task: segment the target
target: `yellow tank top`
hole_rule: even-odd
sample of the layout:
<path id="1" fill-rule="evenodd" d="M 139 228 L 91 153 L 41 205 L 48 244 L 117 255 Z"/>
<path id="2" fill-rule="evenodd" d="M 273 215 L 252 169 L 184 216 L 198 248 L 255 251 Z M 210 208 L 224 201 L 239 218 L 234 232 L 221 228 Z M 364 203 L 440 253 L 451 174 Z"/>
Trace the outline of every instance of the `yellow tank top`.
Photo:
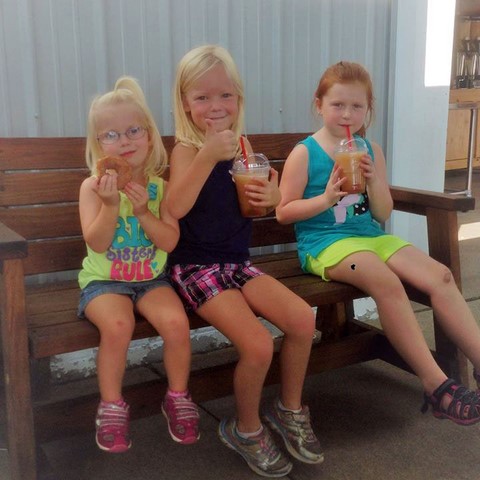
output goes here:
<path id="1" fill-rule="evenodd" d="M 84 288 L 91 282 L 96 280 L 105 281 L 135 282 L 148 281 L 156 278 L 163 273 L 167 257 L 167 253 L 157 248 L 147 236 L 133 212 L 133 206 L 124 193 L 120 191 L 120 207 L 115 234 L 111 245 L 105 252 L 99 253 L 93 251 L 87 246 L 87 255 L 83 261 L 81 270 L 78 277 L 80 288 Z M 164 191 L 164 180 L 158 177 L 150 177 L 147 186 L 147 190 L 149 194 L 148 208 L 156 217 L 160 219 L 160 204 L 162 200 Z"/>

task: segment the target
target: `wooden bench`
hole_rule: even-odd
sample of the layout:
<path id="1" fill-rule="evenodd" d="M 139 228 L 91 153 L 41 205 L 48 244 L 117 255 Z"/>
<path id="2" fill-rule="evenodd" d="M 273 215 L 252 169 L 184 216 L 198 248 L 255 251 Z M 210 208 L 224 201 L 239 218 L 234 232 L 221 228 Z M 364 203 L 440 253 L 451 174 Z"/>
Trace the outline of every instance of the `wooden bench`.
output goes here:
<path id="1" fill-rule="evenodd" d="M 38 476 L 37 444 L 58 434 L 67 434 L 85 427 L 74 418 L 93 418 L 86 428 L 92 428 L 98 395 L 92 395 L 61 405 L 40 405 L 32 399 L 32 365 L 53 355 L 99 346 L 98 330 L 87 321 L 78 319 L 76 314 L 79 292 L 75 275 L 85 254 L 85 247 L 82 239 L 77 204 L 79 185 L 88 174 L 84 160 L 84 138 L 1 138 L 0 143 L 0 277 L 1 332 L 6 399 L 8 444 L 11 475 L 14 480 L 33 480 Z M 281 281 L 317 309 L 317 327 L 322 333 L 321 341 L 313 346 L 308 375 L 376 358 L 405 367 L 379 330 L 364 325 L 353 318 L 353 300 L 366 295 L 361 291 L 342 283 L 326 283 L 301 271 L 295 250 L 253 256 L 255 264 Z M 392 187 L 395 209 L 426 216 L 430 254 L 450 267 L 460 287 L 460 276 L 457 212 L 474 209 L 474 199 L 402 188 Z M 190 386 L 196 402 L 231 394 L 233 362 L 193 373 Z M 293 134 L 257 134 L 249 137 L 255 151 L 265 153 L 281 173 L 284 159 L 304 133 Z M 165 385 L 157 381 L 125 389 L 125 395 L 131 404 L 134 417 L 158 412 Z M 290 244 L 295 241 L 293 227 L 279 225 L 273 217 L 255 220 L 251 247 Z M 453 377 L 466 378 L 466 360 L 436 327 L 436 358 Z M 133 339 L 157 336 L 155 332 L 144 319 L 138 318 Z M 279 381 L 279 369 L 276 357 L 266 383 L 274 383 Z M 410 289 L 409 295 L 411 299 L 428 305 L 428 299 Z M 193 314 L 190 319 L 192 329 L 206 325 Z M 167 151 L 173 147 L 173 138 L 166 137 Z M 33 282 L 39 278 L 45 279 L 45 283 Z"/>

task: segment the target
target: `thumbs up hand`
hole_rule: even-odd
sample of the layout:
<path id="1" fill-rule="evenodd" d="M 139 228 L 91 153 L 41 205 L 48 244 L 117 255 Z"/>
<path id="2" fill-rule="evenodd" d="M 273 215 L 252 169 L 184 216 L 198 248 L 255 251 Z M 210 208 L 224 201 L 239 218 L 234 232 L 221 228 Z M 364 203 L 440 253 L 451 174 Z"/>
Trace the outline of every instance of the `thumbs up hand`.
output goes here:
<path id="1" fill-rule="evenodd" d="M 233 131 L 229 129 L 221 131 L 217 131 L 214 122 L 210 119 L 206 119 L 205 142 L 202 148 L 211 160 L 217 162 L 224 160 L 229 160 L 235 156 L 238 148 L 238 142 Z"/>

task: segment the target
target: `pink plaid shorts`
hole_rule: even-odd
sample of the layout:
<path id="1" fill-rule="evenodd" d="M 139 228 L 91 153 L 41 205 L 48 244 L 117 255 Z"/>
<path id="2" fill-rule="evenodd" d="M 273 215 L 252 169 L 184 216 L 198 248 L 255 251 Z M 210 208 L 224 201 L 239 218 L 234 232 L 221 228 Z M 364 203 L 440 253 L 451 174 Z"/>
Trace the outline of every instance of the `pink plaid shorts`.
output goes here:
<path id="1" fill-rule="evenodd" d="M 173 285 L 182 299 L 186 308 L 196 310 L 207 301 L 223 291 L 233 288 L 237 288 L 241 289 L 247 281 L 265 273 L 252 265 L 250 260 L 240 264 L 228 263 L 205 265 L 197 265 L 193 264 L 185 265 L 174 265 L 170 267 L 169 272 Z"/>

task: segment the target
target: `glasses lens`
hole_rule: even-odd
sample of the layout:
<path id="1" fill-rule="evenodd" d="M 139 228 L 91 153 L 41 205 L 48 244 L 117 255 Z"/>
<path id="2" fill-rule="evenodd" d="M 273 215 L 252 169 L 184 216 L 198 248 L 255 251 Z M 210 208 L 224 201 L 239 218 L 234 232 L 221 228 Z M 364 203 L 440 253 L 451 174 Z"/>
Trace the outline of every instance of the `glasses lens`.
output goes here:
<path id="1" fill-rule="evenodd" d="M 138 139 L 142 138 L 145 133 L 145 129 L 143 127 L 139 126 L 135 126 L 128 129 L 125 133 L 128 138 L 132 140 Z"/>
<path id="2" fill-rule="evenodd" d="M 110 131 L 102 134 L 98 136 L 98 140 L 103 144 L 112 144 L 117 142 L 119 138 L 119 134 L 115 131 Z"/>

